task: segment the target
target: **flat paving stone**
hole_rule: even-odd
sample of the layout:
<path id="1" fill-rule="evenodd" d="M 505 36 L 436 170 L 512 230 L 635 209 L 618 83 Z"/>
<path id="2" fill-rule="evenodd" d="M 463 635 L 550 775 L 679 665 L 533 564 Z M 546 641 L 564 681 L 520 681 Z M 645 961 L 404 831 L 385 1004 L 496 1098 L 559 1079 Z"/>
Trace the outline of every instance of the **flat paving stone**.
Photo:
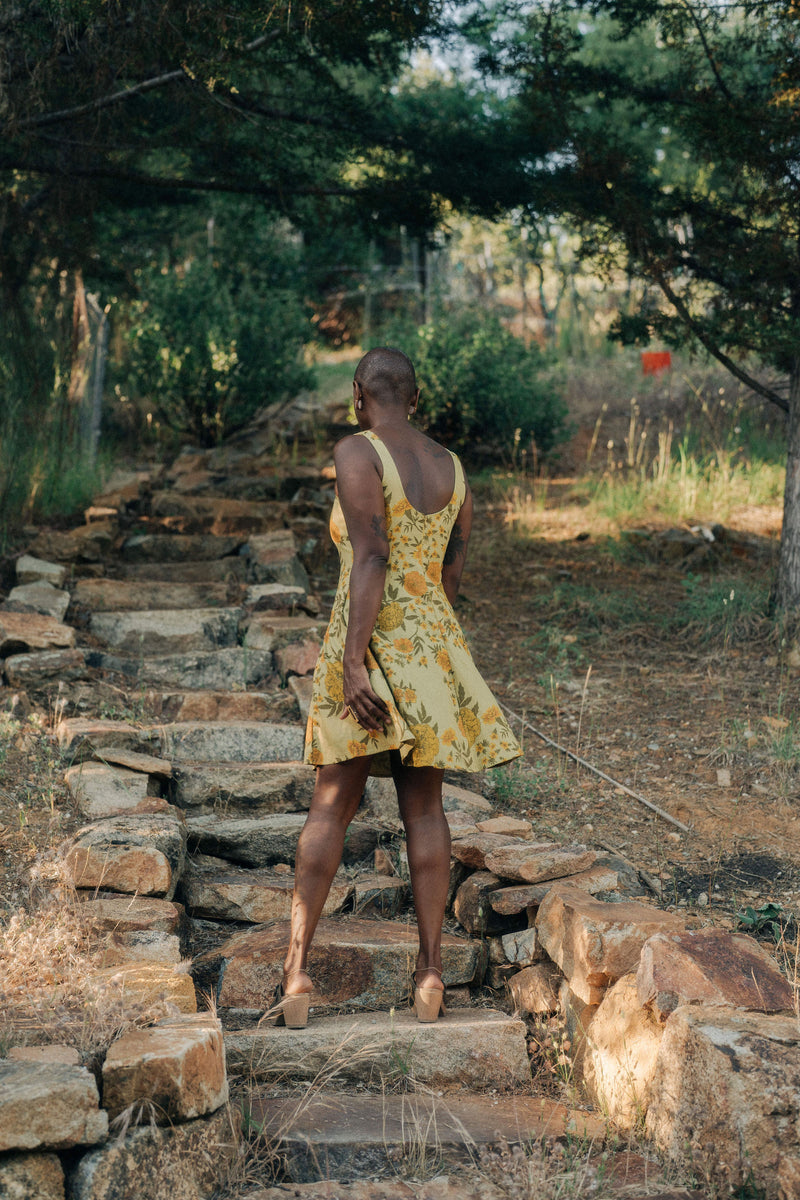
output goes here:
<path id="1" fill-rule="evenodd" d="M 296 761 L 303 758 L 304 732 L 302 726 L 253 722 L 217 721 L 213 722 L 180 722 L 152 728 L 151 735 L 153 742 L 164 756 L 179 761 L 184 760 L 222 762 L 263 762 Z"/>
<path id="2" fill-rule="evenodd" d="M 211 810 L 268 813 L 298 812 L 306 810 L 310 802 L 315 782 L 315 772 L 305 764 L 298 762 L 274 763 L 202 763 L 182 762 L 176 767 L 174 797 L 175 803 L 185 809 L 207 809 Z"/>
<path id="3" fill-rule="evenodd" d="M 163 581 L 139 580 L 82 579 L 77 581 L 72 592 L 72 603 L 95 612 L 132 611 L 226 607 L 232 599 L 231 588 L 223 582 L 189 583 L 167 583 Z M 244 591 L 239 585 L 235 585 L 236 593 Z"/>
<path id="4" fill-rule="evenodd" d="M 264 1136 L 276 1138 L 276 1150 L 286 1158 L 288 1177 L 297 1182 L 319 1181 L 322 1164 L 325 1174 L 348 1178 L 386 1173 L 388 1168 L 416 1153 L 439 1161 L 441 1170 L 474 1161 L 475 1153 L 496 1146 L 503 1140 L 510 1146 L 529 1146 L 543 1140 L 605 1140 L 606 1124 L 592 1113 L 570 1108 L 549 1098 L 524 1096 L 434 1096 L 418 1093 L 395 1095 L 344 1095 L 325 1090 L 301 1105 L 296 1098 L 252 1097 L 247 1110 L 251 1120 L 263 1126 Z"/>
<path id="5" fill-rule="evenodd" d="M 142 658 L 139 654 L 131 657 L 99 651 L 87 651 L 87 663 L 95 669 L 124 675 L 143 684 L 190 690 L 207 690 L 241 688 L 256 688 L 267 680 L 273 672 L 273 657 L 271 652 L 246 650 L 238 645 L 210 650 L 193 651 Z"/>
<path id="6" fill-rule="evenodd" d="M 216 536 L 209 534 L 187 535 L 135 534 L 127 539 L 121 550 L 121 557 L 128 562 L 165 563 L 182 563 L 221 559 L 234 553 L 242 543 L 243 538 L 228 536 Z"/>
<path id="7" fill-rule="evenodd" d="M 119 566 L 121 578 L 135 580 L 162 581 L 168 583 L 243 582 L 247 579 L 247 560 L 237 555 L 232 555 L 213 560 L 178 562 L 142 562 L 124 563 Z"/>
<path id="8" fill-rule="evenodd" d="M 401 1002 L 408 995 L 418 944 L 416 925 L 410 922 L 360 919 L 349 917 L 320 920 L 308 962 L 315 986 L 313 1002 L 317 1010 L 366 1009 L 386 1009 Z M 201 990 L 213 990 L 220 1008 L 261 1014 L 280 979 L 289 936 L 289 921 L 276 921 L 262 927 L 233 934 L 223 944 L 195 959 L 192 970 Z M 484 950 L 479 942 L 446 934 L 442 938 L 443 975 L 446 986 L 471 983 L 483 972 Z"/>
<path id="9" fill-rule="evenodd" d="M 169 654 L 234 646 L 238 643 L 238 626 L 243 610 L 234 607 L 208 608 L 190 609 L 165 609 L 134 612 L 94 612 L 90 619 L 90 631 L 99 642 L 122 653 L 145 655 Z"/>
<path id="10" fill-rule="evenodd" d="M 396 1084 L 422 1084 L 440 1091 L 515 1092 L 530 1090 L 531 1078 L 526 1045 L 526 1026 L 521 1020 L 490 1009 L 459 1009 L 432 1024 L 420 1024 L 408 1007 L 366 1014 L 311 1018 L 306 1029 L 296 1030 L 263 1025 L 256 1029 L 225 1034 L 225 1048 L 229 1072 L 262 1081 L 311 1081 L 334 1069 L 337 1086 L 358 1084 L 379 1089 Z"/>

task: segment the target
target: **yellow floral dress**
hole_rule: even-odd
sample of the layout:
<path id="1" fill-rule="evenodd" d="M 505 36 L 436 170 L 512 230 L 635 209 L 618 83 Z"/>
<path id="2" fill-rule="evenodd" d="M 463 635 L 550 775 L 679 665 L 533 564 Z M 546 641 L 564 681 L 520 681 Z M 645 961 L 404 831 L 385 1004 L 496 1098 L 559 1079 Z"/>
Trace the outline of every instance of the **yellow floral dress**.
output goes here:
<path id="1" fill-rule="evenodd" d="M 382 461 L 386 522 L 390 547 L 383 600 L 365 658 L 372 687 L 388 706 L 392 721 L 383 732 L 367 732 L 350 716 L 343 720 L 343 656 L 349 609 L 349 584 L 353 553 L 338 497 L 331 513 L 330 532 L 340 556 L 340 578 L 330 620 L 316 667 L 305 744 L 305 761 L 314 765 L 334 763 L 365 755 L 377 755 L 370 767 L 373 775 L 389 775 L 389 750 L 398 750 L 405 764 L 417 767 L 429 766 L 476 772 L 520 756 L 520 747 L 474 663 L 458 621 L 441 585 L 442 564 L 452 529 L 465 496 L 466 486 L 462 465 L 454 454 L 455 488 L 450 502 L 435 514 L 423 514 L 408 502 L 395 463 L 382 441 L 373 432 L 365 432 Z"/>

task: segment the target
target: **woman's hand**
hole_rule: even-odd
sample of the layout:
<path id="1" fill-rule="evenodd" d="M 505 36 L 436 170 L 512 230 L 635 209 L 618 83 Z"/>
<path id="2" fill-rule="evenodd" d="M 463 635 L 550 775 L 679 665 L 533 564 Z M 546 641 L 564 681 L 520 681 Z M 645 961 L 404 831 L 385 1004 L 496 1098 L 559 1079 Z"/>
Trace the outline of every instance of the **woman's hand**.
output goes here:
<path id="1" fill-rule="evenodd" d="M 341 719 L 346 719 L 348 715 L 352 716 L 366 732 L 384 732 L 391 719 L 387 705 L 374 691 L 371 686 L 367 669 L 364 662 L 353 666 L 344 665 L 343 688 L 345 708 Z"/>

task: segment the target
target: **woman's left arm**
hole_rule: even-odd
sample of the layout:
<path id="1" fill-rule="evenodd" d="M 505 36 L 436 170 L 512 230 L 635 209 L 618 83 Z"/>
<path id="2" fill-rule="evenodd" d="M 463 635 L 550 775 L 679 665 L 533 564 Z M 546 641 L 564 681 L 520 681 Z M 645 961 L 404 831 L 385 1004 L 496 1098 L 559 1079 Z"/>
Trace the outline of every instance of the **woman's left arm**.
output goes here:
<path id="1" fill-rule="evenodd" d="M 351 571 L 348 625 L 343 658 L 345 716 L 350 712 L 367 731 L 382 731 L 391 718 L 387 706 L 371 687 L 365 661 L 368 645 L 374 629 L 383 596 L 389 549 L 385 518 L 384 498 L 378 457 L 366 439 L 353 435 L 342 440 L 335 449 L 337 490 L 353 551 L 353 563 Z"/>

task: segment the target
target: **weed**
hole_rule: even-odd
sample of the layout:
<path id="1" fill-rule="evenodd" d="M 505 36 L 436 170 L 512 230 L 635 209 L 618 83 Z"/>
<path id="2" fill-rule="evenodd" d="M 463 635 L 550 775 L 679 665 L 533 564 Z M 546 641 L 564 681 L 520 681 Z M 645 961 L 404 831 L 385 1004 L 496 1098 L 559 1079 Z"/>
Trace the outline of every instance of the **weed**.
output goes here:
<path id="1" fill-rule="evenodd" d="M 779 919 L 783 910 L 780 904 L 769 902 L 756 909 L 749 905 L 742 911 L 735 914 L 738 924 L 738 928 L 743 929 L 747 932 L 756 935 L 766 930 L 770 931 L 776 943 L 781 940 L 782 932 Z"/>

